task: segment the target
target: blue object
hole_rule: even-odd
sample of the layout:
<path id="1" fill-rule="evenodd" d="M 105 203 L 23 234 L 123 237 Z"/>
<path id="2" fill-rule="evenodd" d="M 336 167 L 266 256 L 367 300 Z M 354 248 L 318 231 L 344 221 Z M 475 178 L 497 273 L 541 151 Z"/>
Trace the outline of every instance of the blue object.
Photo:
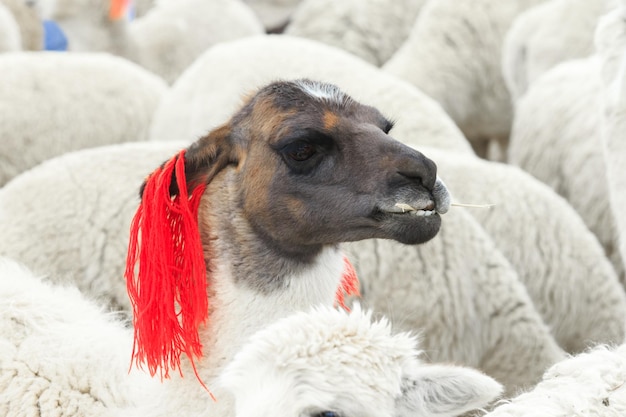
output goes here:
<path id="1" fill-rule="evenodd" d="M 43 20 L 44 38 L 44 50 L 55 51 L 67 51 L 68 46 L 68 42 L 67 38 L 62 30 L 59 25 L 55 22 L 51 20 Z"/>

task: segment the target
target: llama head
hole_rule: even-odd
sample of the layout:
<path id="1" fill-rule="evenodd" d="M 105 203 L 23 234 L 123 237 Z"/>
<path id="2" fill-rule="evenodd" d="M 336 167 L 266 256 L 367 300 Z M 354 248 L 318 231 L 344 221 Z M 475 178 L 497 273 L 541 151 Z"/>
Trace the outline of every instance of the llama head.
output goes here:
<path id="1" fill-rule="evenodd" d="M 239 210 L 259 236 L 263 236 L 268 246 L 283 250 L 285 255 L 311 253 L 312 248 L 369 238 L 387 238 L 410 244 L 423 243 L 437 234 L 441 223 L 439 214 L 447 211 L 449 200 L 446 189 L 438 179 L 436 165 L 423 155 L 388 136 L 393 124 L 375 108 L 356 102 L 333 85 L 305 80 L 275 82 L 261 89 L 225 124 L 194 143 L 187 151 L 186 157 L 188 184 L 207 183 L 227 165 L 234 166 Z"/>
<path id="2" fill-rule="evenodd" d="M 392 335 L 387 320 L 371 321 L 371 313 L 364 313 L 357 305 L 350 314 L 324 307 L 307 313 L 302 312 L 281 320 L 256 333 L 221 374 L 220 383 L 234 395 L 237 417 L 267 417 L 277 414 L 288 417 L 341 417 L 360 416 L 365 417 L 454 416 L 485 405 L 501 394 L 502 388 L 496 381 L 475 370 L 455 366 L 422 364 L 417 358 L 416 339 L 404 333 Z"/>

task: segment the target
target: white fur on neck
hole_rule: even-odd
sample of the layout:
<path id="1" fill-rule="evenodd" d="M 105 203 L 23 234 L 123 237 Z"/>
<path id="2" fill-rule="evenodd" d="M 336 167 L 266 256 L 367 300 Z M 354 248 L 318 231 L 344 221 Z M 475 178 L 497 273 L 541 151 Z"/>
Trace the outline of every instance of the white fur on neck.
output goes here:
<path id="1" fill-rule="evenodd" d="M 337 248 L 326 248 L 322 252 L 311 265 L 302 273 L 284 278 L 287 285 L 272 293 L 263 294 L 253 290 L 243 283 L 237 284 L 230 273 L 230 268 L 226 262 L 215 266 L 213 279 L 210 288 L 209 304 L 211 311 L 207 326 L 202 332 L 204 359 L 196 364 L 200 376 L 217 399 L 217 403 L 213 402 L 197 381 L 189 364 L 183 363 L 184 380 L 175 375 L 168 383 L 166 396 L 159 395 L 160 399 L 158 406 L 163 410 L 175 403 L 175 409 L 167 410 L 178 415 L 229 415 L 232 411 L 232 397 L 219 389 L 214 381 L 219 373 L 252 334 L 271 323 L 296 311 L 308 310 L 314 305 L 332 305 L 344 271 L 343 255 Z M 181 398 L 187 399 L 181 402 Z"/>

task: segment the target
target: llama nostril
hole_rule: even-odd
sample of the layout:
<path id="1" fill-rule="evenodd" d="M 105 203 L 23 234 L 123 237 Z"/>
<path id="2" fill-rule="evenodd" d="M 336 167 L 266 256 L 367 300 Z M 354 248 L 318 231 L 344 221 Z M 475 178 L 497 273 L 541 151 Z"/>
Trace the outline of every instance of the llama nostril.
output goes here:
<path id="1" fill-rule="evenodd" d="M 405 159 L 398 164 L 397 169 L 397 173 L 411 180 L 420 182 L 427 190 L 432 190 L 435 184 L 437 176 L 437 168 L 434 162 L 420 154 L 416 157 L 410 157 Z"/>

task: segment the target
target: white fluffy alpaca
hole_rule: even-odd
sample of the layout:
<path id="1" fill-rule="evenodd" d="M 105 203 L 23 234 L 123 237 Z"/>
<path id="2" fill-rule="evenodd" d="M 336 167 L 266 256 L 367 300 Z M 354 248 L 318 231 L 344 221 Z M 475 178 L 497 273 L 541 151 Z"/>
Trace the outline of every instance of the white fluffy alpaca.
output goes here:
<path id="1" fill-rule="evenodd" d="M 123 59 L 106 54 L 69 54 L 49 52 L 15 52 L 0 54 L 0 70 L 2 74 L 0 94 L 0 135 L 2 142 L 0 149 L 0 186 L 16 175 L 52 157 L 73 150 L 127 141 L 144 140 L 155 109 L 167 87 L 162 80 L 142 68 Z"/>
<path id="2" fill-rule="evenodd" d="M 515 17 L 525 10 L 544 0 L 477 0 L 473 1 L 441 0 L 431 0 L 424 5 L 408 39 L 382 68 L 388 72 L 410 82 L 440 103 L 481 155 L 485 155 L 487 142 L 494 139 L 504 145 L 508 137 L 513 114 L 510 97 L 501 73 L 501 56 L 502 44 L 506 33 Z"/>
<path id="3" fill-rule="evenodd" d="M 598 18 L 605 13 L 615 0 L 550 0 L 529 9 L 518 16 L 514 21 L 505 38 L 503 49 L 502 71 L 508 88 L 514 100 L 518 99 L 527 90 L 528 86 L 542 74 L 559 63 L 567 60 L 587 57 L 594 53 L 593 38 Z"/>
<path id="4" fill-rule="evenodd" d="M 501 393 L 502 387 L 494 380 L 472 369 L 448 365 L 427 365 L 419 360 L 416 339 L 406 333 L 392 334 L 389 322 L 385 318 L 373 321 L 371 312 L 364 312 L 357 304 L 350 313 L 327 308 L 318 308 L 308 312 L 301 312 L 282 319 L 257 332 L 235 357 L 220 377 L 220 382 L 235 396 L 235 417 L 270 417 L 278 408 L 283 416 L 363 416 L 374 415 L 384 417 L 435 416 L 442 417 L 459 415 L 467 411 L 485 406 Z"/>
<path id="5" fill-rule="evenodd" d="M 341 48 L 377 66 L 384 64 L 402 44 L 406 40 L 421 9 L 426 0 L 344 0 L 340 2 L 332 0 L 305 0 L 298 6 L 285 30 L 285 34 L 308 38 Z"/>
<path id="6" fill-rule="evenodd" d="M 626 344 L 616 347 L 600 346 L 557 363 L 546 372 L 541 382 L 529 392 L 524 393 L 497 407 L 484 417 L 532 417 L 536 416 L 549 417 L 575 416 L 580 417 L 618 417 L 626 415 Z"/>

